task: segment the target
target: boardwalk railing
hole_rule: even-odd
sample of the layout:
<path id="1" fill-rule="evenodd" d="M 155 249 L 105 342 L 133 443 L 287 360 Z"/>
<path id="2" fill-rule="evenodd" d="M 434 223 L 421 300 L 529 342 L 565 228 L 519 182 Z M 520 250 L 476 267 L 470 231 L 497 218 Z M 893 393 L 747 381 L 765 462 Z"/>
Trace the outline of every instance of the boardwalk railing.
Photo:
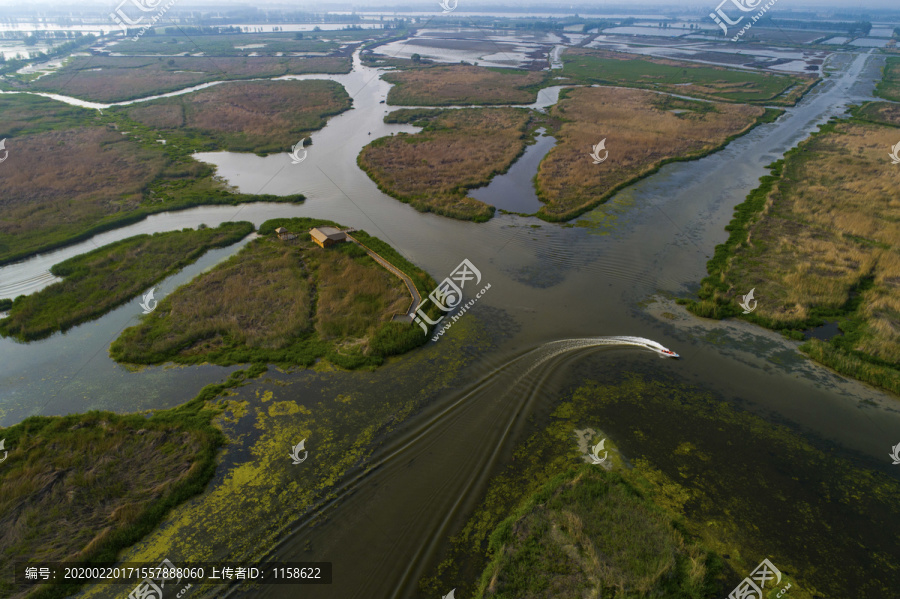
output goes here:
<path id="1" fill-rule="evenodd" d="M 347 238 L 361 247 L 375 260 L 393 274 L 403 280 L 412 298 L 411 303 L 407 311 L 403 314 L 397 313 L 392 316 L 392 320 L 412 322 L 413 316 L 421 303 L 421 297 L 414 283 L 410 277 L 392 264 L 387 260 L 352 236 L 347 233 Z"/>

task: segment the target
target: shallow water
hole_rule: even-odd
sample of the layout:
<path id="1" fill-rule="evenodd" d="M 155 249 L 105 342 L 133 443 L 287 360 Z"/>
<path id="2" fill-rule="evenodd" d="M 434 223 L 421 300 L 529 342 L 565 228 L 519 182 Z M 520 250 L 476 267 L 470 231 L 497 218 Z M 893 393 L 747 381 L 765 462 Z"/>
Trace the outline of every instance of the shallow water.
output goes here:
<path id="1" fill-rule="evenodd" d="M 842 334 L 839 327 L 839 324 L 836 320 L 831 322 L 827 322 L 820 326 L 804 331 L 803 332 L 806 338 L 814 338 L 826 341 L 831 339 L 834 337 Z"/>
<path id="2" fill-rule="evenodd" d="M 544 134 L 545 129 L 540 129 L 535 143 L 527 147 L 522 155 L 506 173 L 495 176 L 487 186 L 470 190 L 468 195 L 474 198 L 504 210 L 525 214 L 534 214 L 543 206 L 534 189 L 533 178 L 537 172 L 538 166 L 545 156 L 555 144 L 555 138 Z"/>

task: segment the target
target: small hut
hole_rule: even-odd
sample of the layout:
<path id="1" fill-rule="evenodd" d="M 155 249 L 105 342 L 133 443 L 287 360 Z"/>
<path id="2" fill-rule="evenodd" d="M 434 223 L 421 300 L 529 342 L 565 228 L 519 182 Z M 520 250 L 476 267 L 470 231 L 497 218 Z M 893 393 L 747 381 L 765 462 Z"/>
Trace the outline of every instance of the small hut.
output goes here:
<path id="1" fill-rule="evenodd" d="M 289 240 L 296 239 L 297 235 L 288 231 L 288 230 L 283 227 L 278 227 L 275 232 L 280 240 Z"/>
<path id="2" fill-rule="evenodd" d="M 310 230 L 310 235 L 313 241 L 322 248 L 325 248 L 335 244 L 345 242 L 347 238 L 347 234 L 345 232 L 333 227 L 318 227 Z"/>

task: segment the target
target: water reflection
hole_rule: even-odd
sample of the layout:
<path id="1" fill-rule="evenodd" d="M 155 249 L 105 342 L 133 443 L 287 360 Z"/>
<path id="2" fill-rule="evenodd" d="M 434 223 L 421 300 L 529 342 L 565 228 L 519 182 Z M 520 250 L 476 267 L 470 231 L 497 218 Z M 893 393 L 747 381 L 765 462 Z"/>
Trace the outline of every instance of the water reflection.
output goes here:
<path id="1" fill-rule="evenodd" d="M 471 190 L 468 195 L 474 198 L 507 211 L 525 214 L 532 214 L 536 212 L 543 206 L 534 189 L 533 178 L 537 172 L 540 162 L 554 145 L 556 141 L 553 137 L 544 135 L 545 129 L 541 128 L 537 133 L 536 143 L 527 147 L 524 153 L 512 166 L 507 173 L 495 176 L 487 186 Z"/>

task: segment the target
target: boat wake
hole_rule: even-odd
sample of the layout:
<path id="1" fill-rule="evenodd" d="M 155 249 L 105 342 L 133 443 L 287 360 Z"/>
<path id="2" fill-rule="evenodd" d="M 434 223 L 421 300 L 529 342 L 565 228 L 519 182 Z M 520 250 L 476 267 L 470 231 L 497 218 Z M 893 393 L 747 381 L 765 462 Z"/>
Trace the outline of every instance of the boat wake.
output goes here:
<path id="1" fill-rule="evenodd" d="M 631 346 L 644 348 L 655 352 L 662 358 L 680 358 L 678 354 L 657 342 L 646 338 L 630 336 L 601 336 L 599 337 L 568 339 L 547 343 L 536 351 L 546 354 L 538 363 L 542 362 L 549 358 L 574 350 L 605 346 Z"/>
<path id="2" fill-rule="evenodd" d="M 531 416 L 557 400 L 553 378 L 595 348 L 635 347 L 650 350 L 662 357 L 677 357 L 676 353 L 650 339 L 631 336 L 600 336 L 549 341 L 494 365 L 487 365 L 474 382 L 422 407 L 421 412 L 407 421 L 343 476 L 320 502 L 305 507 L 303 512 L 258 559 L 289 561 L 302 554 L 308 544 L 321 544 L 323 553 L 348 551 L 345 543 L 355 543 L 358 534 L 340 524 L 365 514 L 372 538 L 391 537 L 397 526 L 404 528 L 404 545 L 382 539 L 383 557 L 369 557 L 365 569 L 383 571 L 396 551 L 404 551 L 404 567 L 393 570 L 378 590 L 390 599 L 414 596 L 418 582 L 437 557 L 453 529 L 453 524 L 474 508 L 474 502 L 484 491 L 515 440 L 523 438 Z M 258 593 L 238 584 L 227 589 L 222 596 L 228 598 L 280 599 L 273 586 Z M 369 583 L 341 596 L 356 599 L 373 595 Z M 460 444 L 459 438 L 473 439 Z M 354 559 L 364 559 L 361 551 Z"/>
<path id="3" fill-rule="evenodd" d="M 679 354 L 672 351 L 660 344 L 652 340 L 640 337 L 624 336 L 611 336 L 607 337 L 602 337 L 594 338 L 598 341 L 603 341 L 602 345 L 630 345 L 649 349 L 658 353 L 660 357 L 667 358 L 680 358 Z"/>

